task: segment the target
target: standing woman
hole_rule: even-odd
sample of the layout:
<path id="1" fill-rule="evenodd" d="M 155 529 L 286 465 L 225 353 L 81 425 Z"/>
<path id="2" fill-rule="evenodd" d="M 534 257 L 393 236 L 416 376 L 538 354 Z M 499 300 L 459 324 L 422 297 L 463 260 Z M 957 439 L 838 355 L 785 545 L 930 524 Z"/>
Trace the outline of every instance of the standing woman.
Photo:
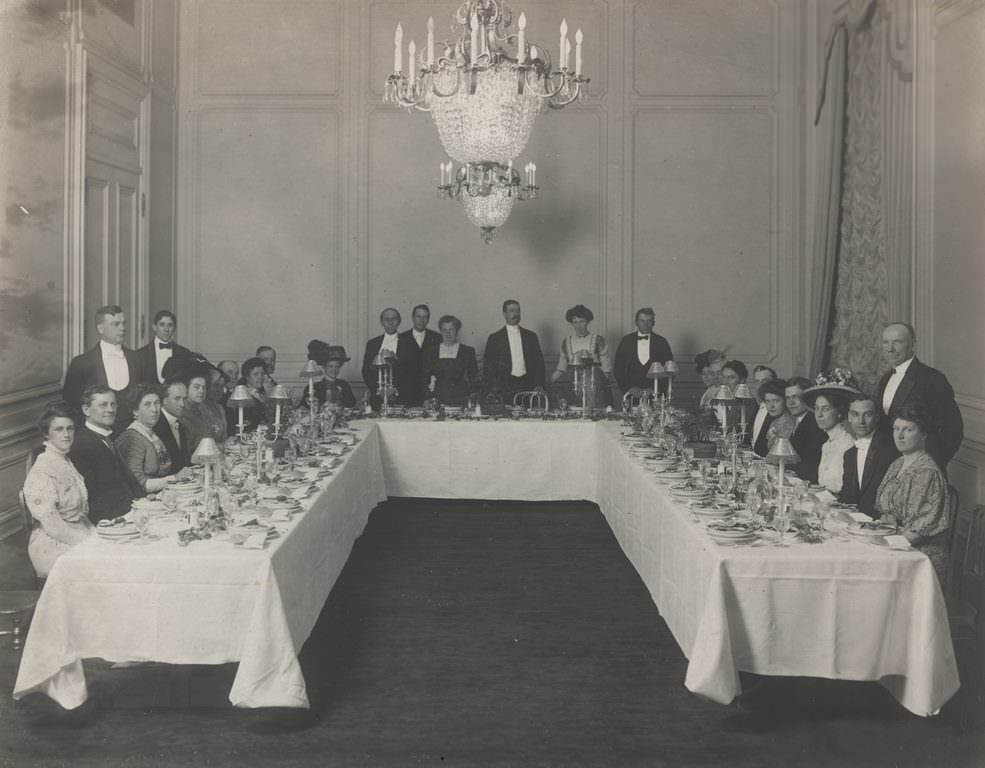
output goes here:
<path id="1" fill-rule="evenodd" d="M 927 555 L 935 568 L 940 584 L 944 585 L 947 566 L 948 529 L 953 522 L 948 519 L 948 486 L 939 467 L 927 450 L 927 441 L 935 426 L 927 410 L 916 404 L 905 406 L 898 411 L 892 425 L 894 443 L 901 456 L 891 464 L 878 489 L 875 508 L 882 514 L 880 520 L 897 526 L 913 547 Z"/>
<path id="2" fill-rule="evenodd" d="M 599 334 L 589 331 L 589 325 L 595 316 L 587 306 L 578 304 L 566 311 L 565 319 L 572 327 L 573 333 L 562 340 L 560 353 L 557 366 L 551 377 L 551 382 L 555 383 L 564 377 L 577 356 L 587 351 L 600 367 L 594 371 L 594 400 L 596 408 L 604 408 L 612 404 L 611 391 L 608 378 L 613 371 L 605 339 Z M 580 400 L 578 393 L 574 393 L 572 379 L 571 390 L 575 400 Z"/>
<path id="3" fill-rule="evenodd" d="M 422 376 L 425 389 L 443 405 L 462 406 L 472 393 L 478 380 L 478 368 L 474 347 L 459 343 L 458 336 L 462 323 L 457 317 L 450 315 L 441 316 L 438 324 L 442 339 L 437 348 L 432 347 L 426 348 L 422 366 Z"/>
<path id="4" fill-rule="evenodd" d="M 153 430 L 161 415 L 161 398 L 160 387 L 156 384 L 140 383 L 131 393 L 131 408 L 134 419 L 115 441 L 116 448 L 124 464 L 147 494 L 165 489 L 171 475 L 172 460 L 163 442 Z"/>
<path id="5" fill-rule="evenodd" d="M 75 438 L 74 411 L 65 401 L 55 401 L 45 406 L 38 420 L 38 429 L 45 438 L 44 450 L 38 457 L 28 473 L 23 489 L 28 508 L 35 522 L 30 534 L 27 552 L 38 577 L 46 577 L 58 557 L 69 549 L 92 535 L 93 527 L 87 516 L 88 510 L 87 492 L 84 480 L 67 456 Z"/>
<path id="6" fill-rule="evenodd" d="M 188 396 L 186 406 L 180 417 L 188 438 L 189 453 L 193 453 L 202 439 L 208 437 L 214 439 L 218 445 L 223 445 L 227 436 L 226 410 L 212 397 L 220 397 L 223 378 L 223 374 L 211 365 L 201 365 L 191 369 L 185 374 L 188 390 Z"/>

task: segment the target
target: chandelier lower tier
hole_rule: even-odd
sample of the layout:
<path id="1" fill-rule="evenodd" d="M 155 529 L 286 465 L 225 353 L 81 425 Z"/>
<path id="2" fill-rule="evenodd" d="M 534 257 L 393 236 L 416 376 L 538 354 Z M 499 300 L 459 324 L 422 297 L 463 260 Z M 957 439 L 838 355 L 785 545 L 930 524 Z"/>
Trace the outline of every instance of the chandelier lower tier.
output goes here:
<path id="1" fill-rule="evenodd" d="M 588 78 L 582 75 L 582 31 L 576 31 L 573 67 L 571 60 L 572 48 L 565 19 L 561 21 L 558 65 L 555 70 L 550 53 L 526 40 L 526 17 L 522 12 L 514 25 L 513 13 L 501 0 L 466 0 L 453 16 L 452 32 L 458 32 L 457 40 L 435 41 L 433 18 L 428 19 L 426 44 L 419 52 L 413 40 L 408 45 L 406 74 L 403 67 L 403 28 L 398 23 L 394 38 L 394 66 L 385 83 L 384 102 L 431 113 L 446 153 L 462 166 L 453 178 L 451 163 L 441 165 L 440 197 L 461 200 L 471 221 L 482 229 L 484 242 L 490 243 L 494 229 L 506 221 L 515 200 L 537 198 L 534 164 L 527 164 L 525 184 L 521 186 L 519 174 L 511 164 L 525 148 L 539 113 L 549 108 L 559 109 L 584 96 Z"/>

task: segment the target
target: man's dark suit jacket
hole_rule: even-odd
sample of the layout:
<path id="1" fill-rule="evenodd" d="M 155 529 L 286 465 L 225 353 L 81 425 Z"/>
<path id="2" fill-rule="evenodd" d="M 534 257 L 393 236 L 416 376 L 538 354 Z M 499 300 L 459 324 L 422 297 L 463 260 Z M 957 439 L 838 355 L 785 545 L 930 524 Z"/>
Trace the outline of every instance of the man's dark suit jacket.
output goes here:
<path id="1" fill-rule="evenodd" d="M 770 426 L 775 419 L 771 415 L 767 414 L 765 418 L 761 429 L 754 442 L 753 449 L 758 456 L 764 457 L 769 453 L 768 433 Z M 750 430 L 752 430 L 752 425 L 749 426 Z"/>
<path id="2" fill-rule="evenodd" d="M 918 404 L 927 410 L 937 429 L 928 437 L 927 449 L 943 471 L 960 446 L 964 436 L 962 415 L 955 401 L 953 390 L 946 377 L 939 371 L 923 363 L 914 356 L 892 400 L 889 415 L 882 411 L 883 396 L 891 374 L 887 372 L 879 381 L 876 401 L 882 415 L 876 434 L 885 443 L 892 445 L 892 423 L 895 416 L 904 405 Z"/>
<path id="3" fill-rule="evenodd" d="M 398 348 L 405 337 L 410 342 L 406 346 L 412 356 L 410 363 L 413 367 L 415 376 L 414 381 L 414 390 L 408 394 L 408 398 L 419 405 L 425 398 L 425 392 L 421 387 L 421 381 L 423 373 L 423 361 L 430 350 L 437 350 L 441 342 L 441 334 L 431 329 L 425 329 L 425 337 L 423 345 L 419 347 L 413 335 L 413 330 L 409 329 L 398 334 Z"/>
<path id="4" fill-rule="evenodd" d="M 415 341 L 401 333 L 398 337 L 397 352 L 397 361 L 392 365 L 393 383 L 397 390 L 399 402 L 406 406 L 415 406 L 421 404 L 418 366 L 419 350 Z M 382 334 L 371 339 L 366 343 L 362 364 L 362 377 L 369 390 L 374 407 L 379 408 L 382 401 L 381 395 L 377 392 L 378 372 L 372 365 L 373 358 L 379 353 L 384 338 Z"/>
<path id="5" fill-rule="evenodd" d="M 133 499 L 145 496 L 144 491 L 126 468 L 114 449 L 110 448 L 97 433 L 84 426 L 76 432 L 75 439 L 69 454 L 70 459 L 85 481 L 88 495 L 89 517 L 92 522 L 116 517 L 129 512 Z"/>
<path id="6" fill-rule="evenodd" d="M 158 340 L 155 336 L 149 343 L 135 351 L 138 360 L 140 381 L 150 383 L 160 383 L 157 373 L 156 356 L 155 346 Z M 172 342 L 172 359 L 176 360 L 193 356 L 192 351 L 174 342 Z"/>
<path id="7" fill-rule="evenodd" d="M 790 441 L 800 458 L 800 463 L 793 467 L 800 478 L 811 483 L 817 483 L 819 466 L 823 444 L 827 441 L 827 434 L 817 426 L 813 413 L 807 412 L 791 436 Z"/>
<path id="8" fill-rule="evenodd" d="M 513 363 L 506 326 L 488 336 L 484 352 L 483 375 L 486 385 L 491 392 L 509 395 L 513 394 L 513 383 L 511 375 Z M 520 327 L 521 342 L 527 374 L 522 380 L 521 386 L 525 389 L 544 388 L 546 379 L 545 364 L 538 338 L 533 331 Z"/>
<path id="9" fill-rule="evenodd" d="M 613 363 L 613 372 L 620 389 L 624 393 L 634 387 L 653 390 L 653 381 L 645 376 L 653 362 L 665 363 L 674 358 L 669 344 L 664 337 L 651 332 L 649 344 L 650 350 L 648 362 L 644 365 L 639 362 L 637 351 L 637 342 L 638 332 L 633 332 L 623 337 L 619 342 Z M 668 381 L 663 379 L 659 384 L 659 392 L 666 393 Z"/>
<path id="10" fill-rule="evenodd" d="M 190 464 L 191 453 L 194 449 L 187 445 L 187 436 L 183 427 L 179 421 L 179 432 L 182 436 L 182 447 L 178 446 L 166 416 L 162 413 L 153 429 L 154 433 L 161 439 L 171 459 L 171 472 L 175 473 Z"/>
<path id="11" fill-rule="evenodd" d="M 867 453 L 862 478 L 860 483 L 857 472 L 857 461 L 858 449 L 853 446 L 843 455 L 843 484 L 838 496 L 839 502 L 857 505 L 859 510 L 874 518 L 878 517 L 879 513 L 875 511 L 875 503 L 879 486 L 889 467 L 899 454 L 895 449 L 873 438 Z"/>
<path id="12" fill-rule="evenodd" d="M 81 409 L 82 394 L 86 387 L 96 384 L 107 385 L 107 378 L 98 342 L 95 347 L 72 359 L 67 370 L 63 387 L 63 399 L 76 409 Z M 125 422 L 128 423 L 133 419 L 126 399 L 129 392 L 140 380 L 140 363 L 137 354 L 124 346 L 123 350 L 129 369 L 130 381 L 127 388 L 117 392 L 118 415 L 117 422 L 122 420 L 125 413 Z"/>

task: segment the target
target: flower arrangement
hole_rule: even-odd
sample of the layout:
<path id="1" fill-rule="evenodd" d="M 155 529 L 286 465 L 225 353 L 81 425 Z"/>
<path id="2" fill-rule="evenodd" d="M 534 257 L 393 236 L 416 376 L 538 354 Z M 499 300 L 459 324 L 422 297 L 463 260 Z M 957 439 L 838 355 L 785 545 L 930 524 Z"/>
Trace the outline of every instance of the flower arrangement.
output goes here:
<path id="1" fill-rule="evenodd" d="M 861 390 L 861 386 L 850 369 L 846 368 L 837 367 L 832 370 L 827 372 L 819 372 L 814 379 L 815 385 L 820 386 L 843 386 Z"/>

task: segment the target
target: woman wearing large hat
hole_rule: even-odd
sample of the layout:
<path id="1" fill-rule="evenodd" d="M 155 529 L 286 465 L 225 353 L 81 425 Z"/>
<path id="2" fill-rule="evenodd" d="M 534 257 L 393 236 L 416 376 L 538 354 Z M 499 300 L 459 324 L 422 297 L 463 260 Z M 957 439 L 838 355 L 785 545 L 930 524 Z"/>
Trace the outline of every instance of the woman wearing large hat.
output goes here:
<path id="1" fill-rule="evenodd" d="M 840 492 L 843 480 L 843 454 L 854 445 L 854 437 L 845 425 L 849 406 L 853 398 L 862 394 L 850 370 L 836 369 L 830 373 L 820 373 L 815 379 L 815 385 L 805 390 L 802 395 L 803 400 L 812 408 L 817 426 L 826 433 L 827 439 L 822 446 L 818 475 L 818 482 L 834 495 Z"/>
<path id="2" fill-rule="evenodd" d="M 324 371 L 324 377 L 313 385 L 315 396 L 321 406 L 326 403 L 333 403 L 341 407 L 352 408 L 357 404 L 349 383 L 339 377 L 342 365 L 350 360 L 343 346 L 330 345 L 323 341 L 315 339 L 308 343 L 308 358 L 321 366 Z M 307 406 L 307 389 L 302 402 L 302 407 Z"/>

